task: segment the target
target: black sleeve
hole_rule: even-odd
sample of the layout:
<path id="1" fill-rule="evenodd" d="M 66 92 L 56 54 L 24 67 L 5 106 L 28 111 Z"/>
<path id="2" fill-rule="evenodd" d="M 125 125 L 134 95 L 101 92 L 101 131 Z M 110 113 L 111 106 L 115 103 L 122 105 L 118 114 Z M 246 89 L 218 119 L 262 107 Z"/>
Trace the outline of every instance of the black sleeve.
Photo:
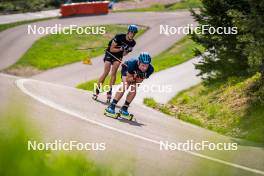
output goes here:
<path id="1" fill-rule="evenodd" d="M 132 46 L 133 48 L 136 44 L 136 41 L 133 41 Z"/>
<path id="2" fill-rule="evenodd" d="M 116 44 L 117 42 L 117 45 L 122 45 L 122 35 L 121 34 L 117 34 L 113 39 L 113 42 L 114 40 Z"/>
<path id="3" fill-rule="evenodd" d="M 135 74 L 136 67 L 137 61 L 135 60 L 128 60 L 127 63 L 127 70 L 129 74 Z"/>
<path id="4" fill-rule="evenodd" d="M 149 78 L 150 75 L 153 74 L 154 71 L 154 67 L 151 65 L 149 65 L 150 67 L 147 72 L 146 77 L 147 78 Z"/>

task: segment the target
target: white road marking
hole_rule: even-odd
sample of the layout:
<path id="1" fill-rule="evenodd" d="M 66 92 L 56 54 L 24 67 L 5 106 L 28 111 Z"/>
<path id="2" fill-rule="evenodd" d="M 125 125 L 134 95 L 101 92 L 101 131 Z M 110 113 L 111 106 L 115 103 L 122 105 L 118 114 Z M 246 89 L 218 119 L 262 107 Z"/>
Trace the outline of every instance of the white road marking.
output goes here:
<path id="1" fill-rule="evenodd" d="M 80 119 L 90 123 L 95 124 L 102 127 L 121 133 L 132 137 L 147 141 L 156 144 L 160 145 L 160 142 L 146 137 L 141 136 L 122 130 L 113 127 L 96 121 L 91 119 L 88 119 L 84 116 L 78 113 L 68 109 L 47 99 L 46 98 L 35 95 L 25 88 L 24 85 L 25 82 L 30 81 L 43 82 L 41 81 L 26 79 L 20 79 L 16 81 L 16 85 L 20 88 L 22 92 L 42 103 L 52 108 L 60 111 Z M 237 168 L 258 174 L 264 175 L 264 171 L 259 170 L 251 168 L 241 165 L 229 162 L 219 159 L 201 154 L 195 152 L 179 150 L 180 151 L 185 152 L 191 155 L 195 156 L 212 161 Z M 48 83 L 44 82 L 47 84 L 51 84 L 53 83 Z M 63 86 L 61 87 L 65 87 L 69 88 L 67 86 Z M 58 86 L 59 85 L 53 84 L 54 85 Z"/>

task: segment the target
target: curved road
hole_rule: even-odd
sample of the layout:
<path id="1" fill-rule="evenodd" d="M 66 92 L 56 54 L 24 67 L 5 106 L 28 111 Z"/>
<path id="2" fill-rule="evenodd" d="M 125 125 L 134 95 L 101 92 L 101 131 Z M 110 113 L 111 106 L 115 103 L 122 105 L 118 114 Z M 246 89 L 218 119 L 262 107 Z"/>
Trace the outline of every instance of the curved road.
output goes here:
<path id="1" fill-rule="evenodd" d="M 130 57 L 138 55 L 142 51 L 148 51 L 154 56 L 168 48 L 177 40 L 184 36 L 182 35 L 174 35 L 168 36 L 159 34 L 159 24 L 174 26 L 184 26 L 188 24 L 192 24 L 193 20 L 188 12 L 172 13 L 155 13 L 149 12 L 147 13 L 112 13 L 108 15 L 85 17 L 67 18 L 57 19 L 35 23 L 38 27 L 54 26 L 56 24 L 60 24 L 63 26 L 68 26 L 74 24 L 79 26 L 83 26 L 105 24 L 129 24 L 134 23 L 142 25 L 149 26 L 150 28 L 144 35 L 137 40 L 137 44 L 132 54 L 130 54 L 126 57 Z M 78 63 L 67 65 L 64 67 L 56 68 L 35 76 L 34 78 L 47 81 L 71 86 L 75 86 L 81 82 L 92 79 L 97 78 L 102 71 L 102 56 L 93 59 L 93 65 L 89 66 Z M 27 35 L 27 25 L 17 27 L 0 33 L 0 46 L 1 50 L 0 57 L 0 70 L 9 66 L 16 62 L 36 40 L 44 35 Z"/>
<path id="2" fill-rule="evenodd" d="M 94 65 L 87 70 L 87 66 L 83 66 L 78 63 L 55 69 L 48 71 L 36 76 L 40 81 L 30 79 L 26 80 L 1 74 L 0 77 L 0 92 L 1 98 L 0 107 L 1 113 L 9 103 L 19 102 L 27 109 L 28 115 L 33 121 L 39 123 L 39 130 L 47 142 L 56 139 L 68 140 L 72 139 L 84 142 L 105 142 L 107 147 L 105 152 L 90 152 L 93 158 L 103 163 L 117 163 L 128 161 L 127 166 L 133 170 L 135 175 L 264 175 L 264 153 L 263 148 L 248 142 L 227 137 L 212 132 L 169 117 L 163 114 L 146 107 L 133 103 L 130 110 L 135 113 L 137 122 L 130 122 L 123 120 L 116 120 L 106 117 L 102 114 L 105 104 L 91 100 L 91 94 L 87 92 L 58 84 L 73 85 L 76 77 L 71 75 L 83 76 L 84 72 L 86 79 L 95 78 L 101 70 L 97 66 L 101 65 L 101 60 L 93 59 Z M 98 17 L 83 17 L 53 20 L 46 22 L 41 22 L 37 24 L 49 26 L 58 23 L 65 25 L 69 25 L 72 23 L 79 25 L 84 25 L 114 23 L 134 23 L 146 25 L 152 28 L 138 40 L 137 48 L 133 54 L 137 54 L 140 50 L 148 50 L 155 55 L 167 48 L 182 36 L 178 35 L 172 36 L 157 35 L 159 24 L 169 24 L 173 26 L 192 23 L 192 20 L 188 12 L 179 12 L 177 13 L 134 13 L 136 14 L 124 13 L 118 14 L 116 13 Z M 30 36 L 24 35 L 26 30 L 25 26 L 22 26 L 0 33 L 0 46 L 1 50 L 0 57 L 1 61 L 0 67 L 4 68 L 13 63 L 31 46 L 33 42 L 41 36 Z M 159 141 L 174 143 L 192 140 L 195 142 L 208 141 L 216 143 L 219 142 L 224 143 L 237 142 L 239 146 L 237 151 L 180 151 L 176 150 L 168 151 L 161 151 Z M 78 83 L 85 80 L 77 80 Z M 54 82 L 49 83 L 45 81 Z"/>

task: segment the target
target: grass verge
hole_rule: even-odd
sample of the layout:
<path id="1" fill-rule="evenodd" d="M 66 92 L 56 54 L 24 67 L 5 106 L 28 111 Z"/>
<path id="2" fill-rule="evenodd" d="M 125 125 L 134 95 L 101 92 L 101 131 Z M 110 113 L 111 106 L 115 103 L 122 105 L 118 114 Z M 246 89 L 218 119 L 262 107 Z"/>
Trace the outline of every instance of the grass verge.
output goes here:
<path id="1" fill-rule="evenodd" d="M 100 34 L 96 35 L 78 34 L 75 30 L 72 35 L 62 34 L 53 34 L 45 36 L 36 41 L 28 51 L 23 55 L 21 59 L 16 62 L 16 63 L 5 70 L 6 73 L 22 76 L 30 76 L 36 73 L 49 69 L 80 61 L 87 57 L 95 57 L 100 55 L 104 53 L 104 48 L 103 47 L 108 45 L 109 40 L 114 37 L 115 34 L 125 32 L 127 31 L 127 25 L 104 25 L 106 29 L 106 33 L 102 35 Z M 139 37 L 147 28 L 143 27 L 139 31 Z M 84 50 L 76 50 L 76 48 L 94 48 L 96 49 Z M 25 73 L 26 70 L 30 70 L 29 71 Z"/>
<path id="2" fill-rule="evenodd" d="M 153 108 L 180 119 L 194 124 L 217 132 L 226 135 L 234 137 L 241 138 L 260 143 L 264 143 L 264 103 L 259 101 L 259 97 L 264 96 L 260 94 L 264 91 L 264 87 L 255 86 L 258 84 L 260 78 L 260 74 L 257 74 L 249 78 L 239 78 L 237 77 L 231 78 L 227 81 L 222 81 L 212 82 L 209 84 L 200 84 L 183 91 L 177 95 L 167 104 L 157 104 L 154 99 L 148 98 L 144 100 L 145 104 Z"/>

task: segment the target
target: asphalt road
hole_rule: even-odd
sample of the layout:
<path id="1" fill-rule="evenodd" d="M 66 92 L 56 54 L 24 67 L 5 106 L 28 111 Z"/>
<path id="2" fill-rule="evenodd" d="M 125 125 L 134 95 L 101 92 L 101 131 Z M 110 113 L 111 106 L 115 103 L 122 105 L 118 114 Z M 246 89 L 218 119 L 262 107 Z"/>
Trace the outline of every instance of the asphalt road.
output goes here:
<path id="1" fill-rule="evenodd" d="M 85 91 L 61 85 L 34 80 L 27 80 L 0 75 L 1 113 L 11 103 L 14 109 L 18 106 L 23 107 L 24 111 L 32 122 L 39 124 L 34 128 L 44 137 L 44 141 L 49 142 L 56 140 L 64 140 L 62 141 L 76 140 L 83 143 L 88 142 L 104 142 L 106 146 L 106 150 L 89 152 L 90 156 L 99 162 L 106 163 L 110 162 L 116 167 L 123 164 L 133 168 L 134 175 L 263 175 L 264 157 L 263 148 L 259 147 L 255 144 L 244 141 L 223 136 L 218 134 L 175 119 L 146 107 L 135 104 L 131 105 L 131 112 L 134 112 L 137 121 L 118 120 L 110 118 L 104 116 L 102 112 L 106 104 L 91 100 L 91 94 Z M 203 141 L 208 141 L 212 143 L 238 143 L 238 149 L 234 151 L 211 151 L 207 149 L 199 151 L 160 150 L 160 141 L 172 143 L 186 142 L 193 139 L 193 143 L 199 143 Z"/>

